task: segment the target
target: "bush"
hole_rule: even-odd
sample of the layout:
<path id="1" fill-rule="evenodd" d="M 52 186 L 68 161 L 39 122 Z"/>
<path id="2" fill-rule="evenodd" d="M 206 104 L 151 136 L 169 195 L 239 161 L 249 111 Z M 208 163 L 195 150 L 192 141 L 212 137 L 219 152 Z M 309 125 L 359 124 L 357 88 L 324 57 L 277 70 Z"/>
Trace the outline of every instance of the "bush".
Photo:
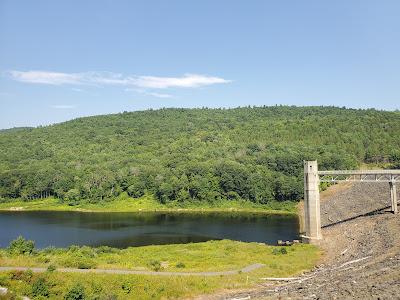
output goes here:
<path id="1" fill-rule="evenodd" d="M 76 245 L 72 245 L 68 247 L 68 252 L 73 252 L 71 253 L 76 252 L 80 250 L 80 247 Z"/>
<path id="2" fill-rule="evenodd" d="M 107 246 L 99 246 L 101 247 L 94 248 L 95 253 L 99 254 L 104 253 L 116 253 L 120 250 L 118 249 Z"/>
<path id="3" fill-rule="evenodd" d="M 34 241 L 25 239 L 21 236 L 18 237 L 18 238 L 10 242 L 8 249 L 8 253 L 18 255 L 23 254 L 30 254 L 34 251 L 35 245 Z"/>
<path id="4" fill-rule="evenodd" d="M 53 247 L 55 246 L 51 246 L 41 249 L 41 253 L 46 254 L 57 254 L 55 253 L 60 252 L 60 249 L 58 248 Z"/>
<path id="5" fill-rule="evenodd" d="M 9 273 L 9 277 L 11 280 L 15 280 L 27 282 L 29 283 L 31 280 L 33 276 L 33 274 L 32 270 L 22 271 L 18 270 L 14 270 Z"/>
<path id="6" fill-rule="evenodd" d="M 161 268 L 161 263 L 157 260 L 151 260 L 149 263 L 150 268 L 155 271 L 157 272 L 161 270 L 162 266 Z"/>
<path id="7" fill-rule="evenodd" d="M 50 262 L 50 258 L 46 256 L 39 256 L 35 259 L 39 262 L 44 263 L 48 263 Z"/>
<path id="8" fill-rule="evenodd" d="M 144 195 L 144 191 L 146 188 L 145 183 L 141 181 L 139 180 L 141 179 L 136 179 L 136 177 L 133 178 L 135 178 L 135 182 L 127 188 L 127 191 L 128 195 L 135 198 L 139 198 L 143 196 Z"/>
<path id="9" fill-rule="evenodd" d="M 81 255 L 79 254 L 72 254 L 74 255 L 70 255 L 62 261 L 62 265 L 66 267 L 76 268 L 81 269 L 91 269 L 96 267 L 96 263 L 95 260 Z"/>
<path id="10" fill-rule="evenodd" d="M 178 262 L 176 265 L 177 268 L 185 268 L 185 264 L 181 262 Z"/>
<path id="11" fill-rule="evenodd" d="M 47 269 L 48 272 L 52 272 L 56 271 L 56 266 L 54 265 L 49 265 Z"/>
<path id="12" fill-rule="evenodd" d="M 68 249 L 67 256 L 62 262 L 63 266 L 68 267 L 83 269 L 89 269 L 94 268 L 96 267 L 96 263 L 95 258 L 97 255 L 94 249 L 91 248 L 86 246 L 82 247 L 76 246 L 70 246 Z"/>
<path id="13" fill-rule="evenodd" d="M 0 286 L 8 286 L 9 282 L 9 275 L 5 273 L 1 273 L 0 276 Z"/>
<path id="14" fill-rule="evenodd" d="M 272 254 L 275 255 L 283 254 L 287 254 L 287 252 L 286 248 L 282 247 L 278 248 L 274 248 L 272 251 Z"/>
<path id="15" fill-rule="evenodd" d="M 80 192 L 78 189 L 70 189 L 65 195 L 65 199 L 66 203 L 70 206 L 74 206 L 79 204 Z"/>
<path id="16" fill-rule="evenodd" d="M 64 297 L 65 300 L 81 300 L 86 299 L 84 287 L 79 283 L 77 283 L 70 289 Z"/>
<path id="17" fill-rule="evenodd" d="M 45 297 L 49 297 L 49 290 L 46 282 L 44 278 L 40 277 L 32 284 L 32 296 L 36 297 L 40 296 Z"/>
<path id="18" fill-rule="evenodd" d="M 129 294 L 131 292 L 132 288 L 131 284 L 129 282 L 126 282 L 122 283 L 121 287 L 123 291 L 127 294 Z"/>

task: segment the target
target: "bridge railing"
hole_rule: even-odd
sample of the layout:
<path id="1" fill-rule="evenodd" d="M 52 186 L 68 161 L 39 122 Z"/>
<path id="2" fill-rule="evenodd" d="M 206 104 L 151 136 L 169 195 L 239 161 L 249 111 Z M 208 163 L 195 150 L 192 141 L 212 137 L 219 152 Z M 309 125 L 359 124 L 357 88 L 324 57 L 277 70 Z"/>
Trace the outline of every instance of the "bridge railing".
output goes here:
<path id="1" fill-rule="evenodd" d="M 400 170 L 336 170 L 334 171 L 318 171 L 319 178 L 321 182 L 336 182 L 340 181 L 363 182 L 400 182 Z"/>

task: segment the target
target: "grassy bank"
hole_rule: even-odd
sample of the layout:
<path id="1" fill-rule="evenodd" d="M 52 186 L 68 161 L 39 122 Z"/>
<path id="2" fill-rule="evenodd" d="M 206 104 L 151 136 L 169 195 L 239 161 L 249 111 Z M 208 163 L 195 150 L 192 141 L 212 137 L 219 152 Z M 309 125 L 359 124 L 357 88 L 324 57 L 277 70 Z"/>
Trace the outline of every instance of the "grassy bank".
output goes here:
<path id="1" fill-rule="evenodd" d="M 106 247 L 93 248 L 72 246 L 66 249 L 56 249 L 52 248 L 34 251 L 30 254 L 23 254 L 13 253 L 5 249 L 0 250 L 0 266 L 52 267 L 56 271 L 39 274 L 32 274 L 28 272 L 4 272 L 0 274 L 0 285 L 8 287 L 18 295 L 24 295 L 33 296 L 33 286 L 41 277 L 48 291 L 49 298 L 60 299 L 78 282 L 82 284 L 88 299 L 116 299 L 108 297 L 112 294 L 120 299 L 152 299 L 186 297 L 204 293 L 208 293 L 221 289 L 228 289 L 244 287 L 250 287 L 261 281 L 263 277 L 283 277 L 292 276 L 313 267 L 319 258 L 319 250 L 314 246 L 300 244 L 284 248 L 255 243 L 247 243 L 224 240 L 190 244 L 137 247 L 122 249 L 117 249 Z M 61 273 L 56 270 L 61 267 L 85 268 L 120 269 L 180 272 L 221 271 L 239 269 L 254 263 L 261 263 L 266 266 L 249 273 L 233 275 L 209 277 L 195 277 L 132 275 Z"/>
<path id="2" fill-rule="evenodd" d="M 187 202 L 183 203 L 177 202 L 170 202 L 166 204 L 162 204 L 150 195 L 146 195 L 140 198 L 133 198 L 129 197 L 125 194 L 122 195 L 112 200 L 95 203 L 84 202 L 77 205 L 70 205 L 58 199 L 53 198 L 49 198 L 31 201 L 15 200 L 6 201 L 0 204 L 0 210 L 5 210 L 22 211 L 28 210 L 66 211 L 110 212 L 129 212 L 152 211 L 168 211 L 197 212 L 201 211 L 218 212 L 227 212 L 231 211 L 248 212 L 279 213 L 278 214 L 296 214 L 296 203 L 289 201 L 278 202 L 276 201 L 265 204 L 260 204 L 242 200 L 223 200 L 214 203 L 206 202 Z"/>

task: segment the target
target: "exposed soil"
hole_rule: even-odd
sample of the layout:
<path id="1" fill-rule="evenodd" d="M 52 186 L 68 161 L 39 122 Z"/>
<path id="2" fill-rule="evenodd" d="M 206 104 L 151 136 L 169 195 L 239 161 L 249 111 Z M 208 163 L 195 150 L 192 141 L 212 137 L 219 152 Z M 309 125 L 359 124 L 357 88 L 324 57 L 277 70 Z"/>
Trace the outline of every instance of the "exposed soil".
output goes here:
<path id="1" fill-rule="evenodd" d="M 389 185 L 384 183 L 359 183 L 351 184 L 347 183 L 333 186 L 321 195 L 321 213 L 323 228 L 323 240 L 320 245 L 323 252 L 322 262 L 312 271 L 304 274 L 297 280 L 277 282 L 267 281 L 252 291 L 226 292 L 206 297 L 202 296 L 201 299 L 400 299 L 400 214 L 395 215 L 390 212 L 390 204 Z"/>

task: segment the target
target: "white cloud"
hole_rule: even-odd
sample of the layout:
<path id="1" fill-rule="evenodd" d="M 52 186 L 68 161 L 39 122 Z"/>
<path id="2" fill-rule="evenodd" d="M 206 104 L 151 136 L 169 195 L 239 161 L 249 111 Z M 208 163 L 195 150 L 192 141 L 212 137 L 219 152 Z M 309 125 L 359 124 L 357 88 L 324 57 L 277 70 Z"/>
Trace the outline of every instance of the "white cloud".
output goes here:
<path id="1" fill-rule="evenodd" d="M 105 72 L 93 72 L 71 73 L 66 73 L 42 71 L 17 71 L 13 70 L 8 72 L 9 77 L 14 80 L 27 83 L 55 85 L 84 85 L 107 86 L 121 86 L 146 89 L 188 88 L 194 88 L 211 85 L 232 82 L 230 81 L 219 77 L 195 74 L 186 74 L 180 77 L 167 77 L 145 76 L 125 76 L 119 73 Z M 168 94 L 163 94 L 153 93 L 155 96 L 167 98 Z"/>
<path id="2" fill-rule="evenodd" d="M 145 88 L 163 89 L 167 88 L 176 87 L 193 88 L 215 84 L 223 83 L 227 83 L 231 81 L 222 78 L 216 77 L 207 76 L 195 74 L 186 74 L 182 77 L 166 77 L 144 76 L 140 76 L 134 80 L 134 85 Z"/>
<path id="3" fill-rule="evenodd" d="M 173 98 L 173 96 L 169 94 L 158 93 L 150 92 L 146 92 L 145 94 L 156 97 L 161 98 Z"/>
<path id="4" fill-rule="evenodd" d="M 74 105 L 52 105 L 51 108 L 58 109 L 73 109 L 77 107 Z"/>
<path id="5" fill-rule="evenodd" d="M 25 71 L 27 72 L 19 71 L 10 71 L 9 73 L 12 79 L 18 81 L 30 83 L 47 84 L 54 85 L 73 84 L 78 85 L 76 84 L 81 84 L 80 75 L 78 74 L 71 74 L 54 72 L 40 71 Z"/>
<path id="6" fill-rule="evenodd" d="M 173 98 L 173 96 L 169 94 L 162 93 L 150 92 L 144 89 L 140 88 L 125 88 L 125 91 L 128 92 L 135 92 L 149 96 L 152 96 L 160 98 Z"/>

